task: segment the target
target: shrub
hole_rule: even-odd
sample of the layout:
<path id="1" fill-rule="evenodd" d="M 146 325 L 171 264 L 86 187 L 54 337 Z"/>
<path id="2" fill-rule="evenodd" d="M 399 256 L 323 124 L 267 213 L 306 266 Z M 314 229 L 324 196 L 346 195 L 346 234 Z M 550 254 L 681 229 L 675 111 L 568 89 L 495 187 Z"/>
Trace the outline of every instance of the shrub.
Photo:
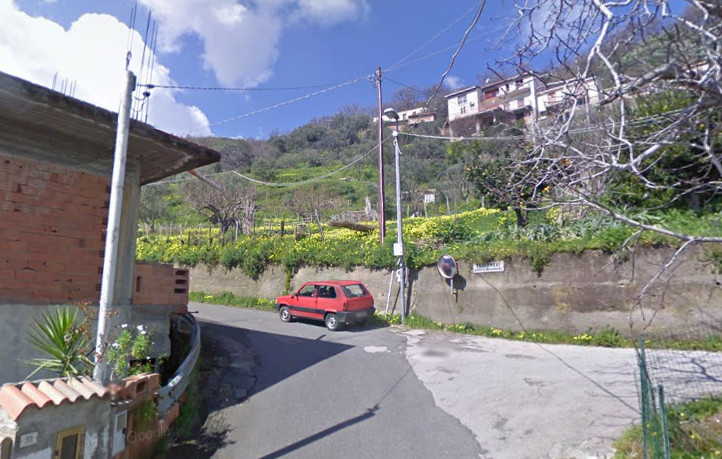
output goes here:
<path id="1" fill-rule="evenodd" d="M 629 344 L 629 342 L 618 329 L 608 325 L 597 331 L 591 342 L 592 345 L 606 347 L 621 347 Z"/>

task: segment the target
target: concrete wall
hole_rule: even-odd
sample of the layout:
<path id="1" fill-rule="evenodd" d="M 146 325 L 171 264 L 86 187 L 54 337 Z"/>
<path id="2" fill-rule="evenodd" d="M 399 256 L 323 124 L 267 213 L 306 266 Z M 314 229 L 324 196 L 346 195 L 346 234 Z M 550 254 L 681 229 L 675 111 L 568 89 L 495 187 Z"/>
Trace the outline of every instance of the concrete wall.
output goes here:
<path id="1" fill-rule="evenodd" d="M 74 403 L 64 403 L 58 406 L 50 404 L 40 410 L 34 407 L 28 407 L 21 417 L 17 420 L 14 449 L 14 458 L 18 459 L 29 458 L 48 458 L 55 457 L 54 453 L 56 449 L 57 433 L 79 427 L 84 427 L 83 452 L 82 457 L 104 459 L 109 457 L 110 427 L 108 423 L 111 410 L 109 400 L 95 397 L 89 400 L 78 401 Z M 21 436 L 37 432 L 36 443 L 21 447 Z"/>
<path id="2" fill-rule="evenodd" d="M 697 328 L 720 322 L 722 318 L 722 290 L 719 279 L 705 259 L 702 249 L 688 251 L 670 267 L 670 273 L 662 276 L 645 298 L 641 310 L 635 299 L 672 253 L 669 249 L 642 249 L 625 262 L 616 262 L 610 255 L 599 252 L 588 252 L 580 256 L 557 253 L 539 276 L 525 260 L 515 259 L 506 262 L 504 273 L 473 274 L 468 264 L 460 261 L 458 277 L 453 282 L 457 294 L 452 296 L 449 282 L 440 277 L 435 267 L 410 272 L 408 297 L 412 309 L 424 315 L 446 323 L 470 323 L 518 330 L 560 330 L 579 332 L 611 325 L 626 333 L 630 333 L 630 321 L 635 332 L 645 328 L 651 333 L 665 333 L 680 329 Z M 274 298 L 283 291 L 285 276 L 281 267 L 274 267 L 257 281 L 251 280 L 238 271 L 191 269 L 191 290 L 209 293 L 233 292 L 238 295 Z M 365 283 L 374 295 L 377 309 L 385 310 L 391 272 L 386 270 L 355 269 L 352 273 L 336 268 L 307 268 L 299 269 L 292 282 L 294 290 L 307 280 L 326 278 L 359 280 Z M 398 288 L 394 281 L 390 301 L 392 309 L 396 299 Z"/>
<path id="3" fill-rule="evenodd" d="M 32 328 L 34 319 L 40 320 L 43 311 L 52 311 L 62 306 L 52 305 L 47 306 L 15 304 L 9 305 L 0 304 L 0 337 L 3 351 L 0 355 L 0 384 L 24 381 L 35 368 L 24 363 L 29 359 L 39 357 L 47 357 L 38 353 L 29 343 L 26 332 Z M 180 309 L 176 306 L 154 305 L 150 306 L 134 306 L 130 309 L 131 314 L 127 322 L 133 327 L 140 324 L 144 324 L 151 334 L 153 343 L 150 353 L 151 357 L 167 356 L 171 353 L 170 342 L 170 315 Z M 33 375 L 33 379 L 58 377 L 56 373 L 41 371 Z M 89 331 L 92 348 L 94 348 L 97 324 L 94 320 Z M 120 329 L 114 326 L 111 330 L 111 341 L 115 338 Z M 78 318 L 82 319 L 82 312 L 79 312 Z"/>

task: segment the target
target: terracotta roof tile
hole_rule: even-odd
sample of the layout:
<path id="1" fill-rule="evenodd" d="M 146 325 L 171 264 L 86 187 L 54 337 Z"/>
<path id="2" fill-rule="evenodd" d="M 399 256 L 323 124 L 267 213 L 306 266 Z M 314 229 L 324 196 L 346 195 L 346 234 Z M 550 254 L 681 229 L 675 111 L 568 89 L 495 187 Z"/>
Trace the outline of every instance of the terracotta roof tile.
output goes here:
<path id="1" fill-rule="evenodd" d="M 94 397 L 102 398 L 109 394 L 108 388 L 104 387 L 85 377 L 78 378 L 58 378 L 33 382 L 27 381 L 16 384 L 6 384 L 0 388 L 0 405 L 15 422 L 30 405 L 40 410 L 51 403 L 57 406 L 63 403 L 73 403 L 90 399 Z"/>
<path id="2" fill-rule="evenodd" d="M 22 384 L 21 391 L 28 397 L 40 408 L 52 402 L 51 398 L 49 397 L 35 386 L 35 385 L 29 382 Z"/>

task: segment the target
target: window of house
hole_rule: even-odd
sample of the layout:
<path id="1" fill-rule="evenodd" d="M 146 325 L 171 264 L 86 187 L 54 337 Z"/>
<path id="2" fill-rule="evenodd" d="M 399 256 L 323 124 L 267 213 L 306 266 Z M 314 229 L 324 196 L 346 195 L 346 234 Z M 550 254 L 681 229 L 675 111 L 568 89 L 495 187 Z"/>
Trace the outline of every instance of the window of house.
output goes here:
<path id="1" fill-rule="evenodd" d="M 460 106 L 460 114 L 465 114 L 467 110 L 466 111 L 466 106 Z"/>
<path id="2" fill-rule="evenodd" d="M 80 427 L 67 430 L 58 433 L 56 446 L 55 457 L 61 459 L 79 459 L 83 457 L 83 450 L 82 452 L 84 427 Z"/>
<path id="3" fill-rule="evenodd" d="M 523 79 L 517 79 L 515 83 L 517 89 L 522 87 L 523 85 Z"/>
<path id="4" fill-rule="evenodd" d="M 459 106 L 465 105 L 467 102 L 467 95 L 465 94 L 458 96 L 457 102 Z"/>

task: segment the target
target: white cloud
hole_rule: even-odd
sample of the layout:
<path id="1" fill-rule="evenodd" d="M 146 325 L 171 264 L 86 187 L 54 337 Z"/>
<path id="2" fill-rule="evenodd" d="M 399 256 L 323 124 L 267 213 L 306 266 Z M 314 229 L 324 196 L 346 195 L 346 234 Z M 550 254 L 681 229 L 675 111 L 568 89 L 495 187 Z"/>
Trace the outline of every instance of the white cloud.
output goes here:
<path id="1" fill-rule="evenodd" d="M 298 8 L 300 16 L 326 26 L 335 24 L 344 21 L 366 16 L 368 14 L 369 8 L 365 1 L 347 0 L 298 0 Z"/>
<path id="2" fill-rule="evenodd" d="M 68 30 L 53 21 L 40 17 L 32 17 L 19 10 L 12 0 L 0 0 L 0 15 L 3 19 L 3 26 L 0 30 L 0 70 L 44 86 L 51 87 L 55 77 L 75 84 L 74 97 L 116 112 L 124 83 L 125 56 L 128 36 L 128 28 L 111 15 L 85 14 L 73 23 Z M 154 90 L 150 101 L 149 122 L 160 129 L 180 134 L 192 129 L 199 135 L 209 135 L 208 121 L 205 115 L 196 107 L 185 105 L 176 101 L 172 92 L 165 90 Z M 154 70 L 154 81 L 158 84 L 171 84 L 168 68 L 156 63 Z M 135 32 L 133 52 L 135 56 L 141 56 L 143 45 L 142 38 Z M 140 59 L 132 59 L 131 70 L 138 74 Z"/>
<path id="3" fill-rule="evenodd" d="M 204 51 L 201 57 L 205 69 L 212 71 L 221 85 L 256 86 L 272 77 L 272 68 L 279 55 L 279 43 L 285 28 L 292 24 L 304 21 L 312 24 L 326 27 L 365 16 L 369 9 L 366 0 L 266 0 L 258 2 L 231 0 L 139 0 L 142 4 L 151 9 L 160 24 L 160 50 L 166 52 L 180 52 L 183 48 L 183 38 L 188 35 L 197 37 L 203 44 Z"/>
<path id="4" fill-rule="evenodd" d="M 463 85 L 463 81 L 459 77 L 453 76 L 447 76 L 444 80 L 445 86 L 452 90 L 460 89 Z"/>

